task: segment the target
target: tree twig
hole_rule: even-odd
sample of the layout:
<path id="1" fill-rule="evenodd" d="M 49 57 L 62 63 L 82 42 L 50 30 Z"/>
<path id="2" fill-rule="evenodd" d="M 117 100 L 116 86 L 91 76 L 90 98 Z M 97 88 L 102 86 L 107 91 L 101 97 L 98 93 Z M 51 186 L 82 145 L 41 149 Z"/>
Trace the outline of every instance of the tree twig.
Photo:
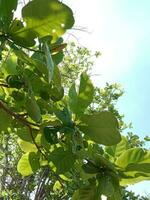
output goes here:
<path id="1" fill-rule="evenodd" d="M 3 103 L 1 99 L 0 102 L 0 108 L 1 108 L 6 112 L 8 112 L 6 113 L 13 117 L 20 122 L 26 126 L 30 126 L 28 125 L 33 126 L 40 128 L 39 127 L 39 125 L 35 123 L 27 121 L 23 116 L 22 114 L 19 114 L 12 111 L 4 104 L 4 101 Z"/>

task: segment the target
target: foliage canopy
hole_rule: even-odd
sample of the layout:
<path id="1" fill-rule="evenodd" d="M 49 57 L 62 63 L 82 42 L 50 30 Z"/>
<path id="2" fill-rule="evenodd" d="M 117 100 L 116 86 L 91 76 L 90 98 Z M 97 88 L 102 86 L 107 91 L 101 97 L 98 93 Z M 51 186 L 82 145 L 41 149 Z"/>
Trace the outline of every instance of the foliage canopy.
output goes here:
<path id="1" fill-rule="evenodd" d="M 18 161 L 17 168 L 19 173 L 25 181 L 34 179 L 32 186 L 28 189 L 29 195 L 24 192 L 20 198 L 26 199 L 31 197 L 31 193 L 35 192 L 34 199 L 67 199 L 72 197 L 72 200 L 93 200 L 100 199 L 101 195 L 107 196 L 108 200 L 122 200 L 121 186 L 125 186 L 131 184 L 150 179 L 150 152 L 140 146 L 136 147 L 130 147 L 127 138 L 121 135 L 123 127 L 122 118 L 114 107 L 112 102 L 117 100 L 121 94 L 113 93 L 113 89 L 118 89 L 116 85 L 109 85 L 103 90 L 94 87 L 86 70 L 75 71 L 76 75 L 75 79 L 71 76 L 71 72 L 67 82 L 63 77 L 68 75 L 66 68 L 72 65 L 68 57 L 66 62 L 63 61 L 63 50 L 66 46 L 61 36 L 69 29 L 71 29 L 74 23 L 74 17 L 71 9 L 60 1 L 54 0 L 33 0 L 28 2 L 22 9 L 22 19 L 14 19 L 13 15 L 18 5 L 18 0 L 0 0 L 0 7 L 0 52 L 1 57 L 0 66 L 0 138 L 6 146 L 1 149 L 6 149 L 9 156 L 14 152 L 14 157 L 19 154 L 19 160 L 11 160 L 13 165 Z M 3 169 L 2 172 L 6 177 L 5 182 L 1 184 L 1 190 L 6 192 L 1 195 L 7 196 L 7 192 L 11 198 L 15 199 L 14 194 L 6 190 L 9 181 L 8 170 Z M 0 154 L 2 162 L 5 158 L 5 167 L 9 163 L 10 159 L 4 152 Z M 86 56 L 88 52 L 78 49 L 80 55 Z M 80 76 L 79 80 L 79 84 L 74 80 Z M 7 142 L 11 139 L 12 144 Z M 44 184 L 49 187 L 44 187 Z"/>

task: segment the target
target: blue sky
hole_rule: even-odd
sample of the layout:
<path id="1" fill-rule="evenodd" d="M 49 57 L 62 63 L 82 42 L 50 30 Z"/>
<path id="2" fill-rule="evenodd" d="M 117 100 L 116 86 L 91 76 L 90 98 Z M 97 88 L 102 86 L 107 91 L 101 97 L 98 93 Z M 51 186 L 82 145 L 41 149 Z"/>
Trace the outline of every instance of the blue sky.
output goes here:
<path id="1" fill-rule="evenodd" d="M 75 25 L 85 27 L 89 33 L 77 31 L 71 32 L 78 38 L 78 42 L 92 50 L 99 50 L 102 54 L 98 61 L 97 60 L 93 69 L 93 74 L 100 74 L 100 76 L 93 78 L 94 83 L 100 87 L 105 85 L 105 82 L 116 82 L 121 84 L 125 91 L 125 93 L 118 103 L 118 107 L 121 113 L 125 114 L 125 122 L 133 122 L 133 132 L 137 134 L 142 138 L 147 135 L 150 135 L 150 108 L 149 104 L 150 100 L 150 47 L 150 1 L 148 0 L 95 0 L 90 1 L 84 0 L 64 0 L 74 11 L 76 23 Z M 134 192 L 142 194 L 149 192 L 149 182 L 144 182 L 130 187 Z"/>

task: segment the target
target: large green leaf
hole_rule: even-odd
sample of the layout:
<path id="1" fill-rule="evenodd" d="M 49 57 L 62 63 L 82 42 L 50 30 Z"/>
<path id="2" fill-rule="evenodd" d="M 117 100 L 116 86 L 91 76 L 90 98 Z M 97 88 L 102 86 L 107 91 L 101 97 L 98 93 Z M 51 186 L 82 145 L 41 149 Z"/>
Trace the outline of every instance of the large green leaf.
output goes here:
<path id="1" fill-rule="evenodd" d="M 81 188 L 76 191 L 75 192 L 72 198 L 72 200 L 98 200 L 96 196 L 96 187 L 94 183 L 93 185 L 91 184 L 92 185 Z"/>
<path id="2" fill-rule="evenodd" d="M 76 114 L 82 114 L 86 108 L 90 105 L 93 99 L 94 92 L 94 88 L 92 83 L 88 76 L 85 72 L 81 74 L 80 80 L 80 84 L 78 94 L 76 91 L 75 84 L 72 85 L 69 91 L 69 104 L 72 111 Z"/>
<path id="3" fill-rule="evenodd" d="M 18 0 L 0 0 L 0 8 L 1 12 L 0 13 L 0 17 L 7 17 L 12 14 L 13 10 L 16 10 L 17 6 Z"/>
<path id="4" fill-rule="evenodd" d="M 13 11 L 16 10 L 17 6 L 18 0 L 0 0 L 0 20 L 2 21 L 3 27 L 2 26 L 3 31 L 7 31 L 7 29 L 13 17 Z"/>
<path id="5" fill-rule="evenodd" d="M 150 174 L 142 174 L 144 175 L 140 174 L 142 175 L 138 174 L 137 173 L 137 177 L 135 173 L 135 177 L 123 178 L 120 180 L 120 184 L 121 186 L 125 186 L 138 183 L 142 181 L 150 180 Z"/>
<path id="6" fill-rule="evenodd" d="M 37 170 L 38 170 L 40 166 L 39 161 L 39 159 L 36 153 L 32 152 L 24 154 L 23 154 L 21 158 L 18 163 L 17 168 L 18 172 L 23 176 L 27 176 L 32 174 Z"/>
<path id="7" fill-rule="evenodd" d="M 121 138 L 122 138 L 120 142 L 116 145 L 110 146 L 105 148 L 106 152 L 112 156 L 113 158 L 114 156 L 114 159 L 119 156 L 125 151 L 127 150 L 128 145 L 126 137 L 122 136 Z"/>
<path id="8" fill-rule="evenodd" d="M 18 139 L 18 143 L 22 151 L 27 152 L 37 152 L 38 150 L 35 145 L 36 144 L 30 143 L 32 142 L 25 141 L 21 139 Z"/>
<path id="9" fill-rule="evenodd" d="M 148 151 L 146 151 L 141 148 L 131 148 L 133 149 L 129 149 L 120 155 L 116 161 L 116 163 L 115 164 L 124 169 L 124 172 L 122 176 L 121 177 L 121 184 L 124 185 L 132 184 L 145 180 L 150 180 L 150 152 Z"/>
<path id="10" fill-rule="evenodd" d="M 96 114 L 90 115 L 84 115 L 80 117 L 81 122 L 80 125 L 78 125 L 81 131 L 83 132 L 94 141 L 100 144 L 103 144 L 108 146 L 116 144 L 120 142 L 121 138 L 118 127 L 118 123 L 117 120 L 111 112 L 101 112 Z"/>
<path id="11" fill-rule="evenodd" d="M 122 168 L 125 168 L 132 164 L 136 164 L 135 165 L 139 163 L 146 163 L 150 162 L 150 155 L 148 159 L 148 157 L 149 153 L 145 151 L 141 148 L 132 148 L 130 149 L 129 149 L 122 153 L 117 159 L 115 163 L 117 165 Z"/>
<path id="12" fill-rule="evenodd" d="M 39 37 L 43 37 L 49 35 L 54 36 L 52 37 L 56 38 L 62 35 L 66 30 L 66 29 L 70 29 L 73 26 L 74 22 L 73 14 L 70 8 L 65 5 L 62 3 L 56 0 L 33 0 L 28 3 L 22 10 L 22 16 L 24 20 L 26 23 L 26 29 L 20 30 L 15 34 L 20 34 L 21 32 L 28 31 L 33 31 Z"/>
<path id="13" fill-rule="evenodd" d="M 69 171 L 73 166 L 75 161 L 75 156 L 71 153 L 73 152 L 68 151 L 64 151 L 64 149 L 60 147 L 60 148 L 55 149 L 51 154 L 49 158 L 49 160 L 53 162 L 57 169 L 57 172 L 61 174 L 62 173 Z"/>

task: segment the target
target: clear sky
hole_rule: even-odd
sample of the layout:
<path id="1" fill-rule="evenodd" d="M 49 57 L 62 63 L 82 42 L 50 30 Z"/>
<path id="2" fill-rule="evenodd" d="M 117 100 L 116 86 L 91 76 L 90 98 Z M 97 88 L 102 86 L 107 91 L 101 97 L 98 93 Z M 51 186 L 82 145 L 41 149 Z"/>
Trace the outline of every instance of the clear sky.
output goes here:
<path id="1" fill-rule="evenodd" d="M 125 122 L 132 122 L 134 127 L 132 131 L 137 134 L 142 138 L 147 135 L 150 135 L 150 82 L 150 0 L 94 0 L 90 1 L 84 0 L 63 0 L 73 9 L 76 22 L 75 26 L 81 26 L 86 28 L 90 33 L 75 31 L 70 32 L 77 37 L 80 44 L 85 46 L 92 50 L 98 50 L 103 54 L 96 63 L 93 69 L 93 74 L 101 74 L 93 78 L 94 83 L 99 86 L 104 86 L 105 82 L 114 82 L 121 83 L 125 91 L 125 93 L 118 103 L 118 106 L 120 113 L 125 114 Z M 150 192 L 150 182 L 144 182 L 130 187 L 134 192 L 142 194 Z"/>

